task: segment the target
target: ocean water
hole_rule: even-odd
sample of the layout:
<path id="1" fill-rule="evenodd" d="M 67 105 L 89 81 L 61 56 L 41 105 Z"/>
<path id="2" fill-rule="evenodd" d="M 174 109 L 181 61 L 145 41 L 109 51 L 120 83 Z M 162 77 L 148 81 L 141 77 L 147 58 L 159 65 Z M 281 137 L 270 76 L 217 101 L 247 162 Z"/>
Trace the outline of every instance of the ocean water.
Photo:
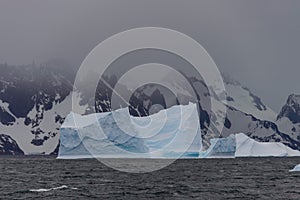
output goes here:
<path id="1" fill-rule="evenodd" d="M 70 160 L 57 160 L 53 157 L 18 157 L 14 158 L 4 157 L 0 157 L 0 199 L 104 199 L 173 199 L 181 200 L 186 199 L 300 199 L 300 173 L 296 172 L 289 172 L 295 165 L 300 163 L 300 158 L 249 158 L 227 159 L 198 159 L 178 160 L 171 165 L 161 170 L 149 173 L 139 174 L 134 174 L 117 171 L 107 167 L 94 159 Z M 140 164 L 149 161 L 132 159 L 122 163 Z M 151 162 L 159 162 L 159 160 L 151 160 Z"/>

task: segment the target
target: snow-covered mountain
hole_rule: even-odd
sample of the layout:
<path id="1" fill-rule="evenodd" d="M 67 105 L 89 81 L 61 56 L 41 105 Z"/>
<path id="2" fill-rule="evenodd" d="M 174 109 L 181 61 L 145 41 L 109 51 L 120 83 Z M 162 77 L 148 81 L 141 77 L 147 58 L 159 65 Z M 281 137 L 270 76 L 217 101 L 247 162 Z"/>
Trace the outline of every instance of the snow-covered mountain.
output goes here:
<path id="1" fill-rule="evenodd" d="M 277 117 L 276 124 L 277 124 L 280 131 L 285 133 L 289 135 L 293 140 L 300 141 L 300 95 L 291 94 L 288 98 L 286 103 L 282 108 L 280 112 Z"/>
<path id="2" fill-rule="evenodd" d="M 33 65 L 16 66 L 12 66 L 5 64 L 0 65 L 0 134 L 6 134 L 13 138 L 24 152 L 26 154 L 44 153 L 49 154 L 56 148 L 58 141 L 58 135 L 60 126 L 63 122 L 64 118 L 70 110 L 70 95 L 72 87 L 72 80 L 74 76 L 74 72 L 67 71 L 64 63 L 58 62 L 50 62 L 39 66 Z"/>
<path id="3" fill-rule="evenodd" d="M 262 100 L 257 96 L 249 89 L 237 81 L 234 80 L 227 75 L 223 75 L 227 94 L 227 105 L 243 112 L 246 113 L 253 115 L 255 118 L 262 119 L 270 121 L 275 121 L 276 119 L 276 115 L 277 115 L 274 111 L 264 104 Z"/>
<path id="4" fill-rule="evenodd" d="M 19 147 L 15 140 L 13 140 L 10 136 L 2 134 L 0 134 L 0 155 L 23 155 L 24 153 Z"/>
<path id="5" fill-rule="evenodd" d="M 294 124 L 300 123 L 300 95 L 297 95 L 293 94 L 289 96 L 286 103 L 282 108 L 282 109 L 277 118 L 278 119 L 287 118 Z"/>
<path id="6" fill-rule="evenodd" d="M 292 94 L 278 115 L 265 105 L 262 100 L 251 91 L 236 81 L 224 76 L 227 99 L 225 104 L 217 100 L 214 94 L 210 94 L 205 82 L 200 78 L 190 76 L 186 78 L 191 87 L 186 87 L 186 83 L 175 77 L 166 75 L 164 79 L 167 87 L 163 87 L 155 84 L 146 84 L 134 90 L 127 85 L 118 83 L 118 77 L 108 75 L 102 78 L 113 87 L 119 87 L 122 96 L 130 95 L 128 99 L 130 104 L 129 111 L 132 116 L 146 116 L 178 104 L 186 105 L 190 102 L 196 103 L 198 107 L 204 149 L 209 148 L 211 138 L 226 137 L 233 133 L 243 132 L 248 136 L 260 142 L 281 142 L 294 149 L 300 150 L 300 115 L 299 96 Z M 17 66 L 12 66 L 5 64 L 0 64 L 0 134 L 6 134 L 16 141 L 25 154 L 40 153 L 49 154 L 58 150 L 59 129 L 65 118 L 71 110 L 71 93 L 76 70 L 71 70 L 72 68 L 61 62 L 50 62 L 39 66 L 33 65 Z M 82 110 L 81 114 L 87 114 L 94 110 L 98 112 L 105 112 L 128 106 L 122 99 L 118 99 L 112 105 L 111 98 L 113 91 L 108 87 L 100 79 L 95 97 L 95 102 L 91 101 L 88 84 L 76 94 L 79 98 L 78 104 Z M 222 109 L 212 113 L 211 109 L 212 101 L 220 108 L 226 106 L 226 117 L 224 122 L 219 121 L 217 116 L 221 114 Z M 220 133 L 216 127 L 224 123 L 224 130 Z M 168 86 L 176 89 L 176 95 L 169 91 Z M 191 95 L 196 90 L 196 97 Z"/>
<path id="7" fill-rule="evenodd" d="M 204 148 L 208 148 L 210 145 L 210 138 L 226 137 L 233 133 L 238 133 L 243 132 L 248 136 L 260 142 L 280 142 L 294 149 L 300 149 L 300 140 L 292 135 L 292 133 L 284 131 L 279 128 L 279 123 L 277 119 L 276 113 L 272 111 L 269 107 L 264 104 L 262 100 L 247 88 L 224 75 L 224 80 L 226 91 L 227 101 L 225 105 L 221 102 L 217 100 L 213 94 L 209 94 L 207 87 L 203 81 L 194 77 L 188 77 L 189 82 L 197 92 L 197 98 L 191 95 L 192 91 L 185 87 L 181 82 L 177 82 L 176 78 L 167 75 L 164 80 L 166 81 L 167 85 L 173 88 L 176 88 L 177 97 L 173 94 L 166 92 L 166 88 L 152 84 L 145 85 L 134 91 L 131 100 L 134 99 L 135 103 L 129 102 L 134 107 L 130 110 L 132 115 L 143 116 L 149 114 L 152 105 L 160 104 L 162 108 L 167 108 L 180 102 L 182 104 L 188 104 L 190 102 L 198 103 Z M 224 122 L 218 121 L 217 115 L 223 112 L 222 109 L 212 112 L 211 109 L 212 101 L 220 108 L 224 105 L 226 108 L 226 113 L 223 113 L 226 117 Z M 224 123 L 224 127 L 221 134 L 216 127 L 222 123 Z M 286 127 L 291 127 L 290 125 Z"/>

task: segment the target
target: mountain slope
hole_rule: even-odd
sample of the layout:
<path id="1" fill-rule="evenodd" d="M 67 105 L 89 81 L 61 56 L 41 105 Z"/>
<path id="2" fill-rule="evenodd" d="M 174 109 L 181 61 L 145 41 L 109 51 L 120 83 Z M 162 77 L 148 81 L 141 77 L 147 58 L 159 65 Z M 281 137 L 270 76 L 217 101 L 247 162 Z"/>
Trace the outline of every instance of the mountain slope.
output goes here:
<path id="1" fill-rule="evenodd" d="M 167 74 L 164 79 L 167 84 L 163 87 L 156 84 L 146 84 L 134 90 L 127 86 L 119 83 L 117 76 L 104 76 L 105 81 L 112 87 L 119 87 L 121 96 L 129 97 L 130 112 L 131 116 L 146 116 L 178 104 L 186 105 L 190 102 L 196 103 L 198 108 L 204 148 L 208 148 L 211 138 L 225 137 L 233 133 L 242 132 L 254 139 L 261 142 L 271 141 L 284 143 L 294 149 L 300 149 L 300 125 L 299 120 L 300 107 L 299 95 L 291 95 L 288 99 L 286 104 L 278 116 L 264 104 L 262 100 L 247 88 L 224 75 L 227 100 L 226 104 L 217 101 L 214 94 L 210 94 L 205 82 L 201 79 L 193 76 L 185 77 L 190 87 L 182 80 Z M 6 134 L 14 139 L 25 154 L 40 153 L 49 154 L 53 152 L 57 152 L 59 140 L 58 134 L 60 127 L 68 113 L 72 110 L 71 105 L 73 85 L 75 74 L 65 63 L 57 62 L 50 62 L 39 66 L 33 65 L 15 66 L 10 66 L 6 64 L 0 64 L 0 134 Z M 94 112 L 105 112 L 128 106 L 120 97 L 112 104 L 111 99 L 114 91 L 100 80 L 95 96 L 95 103 L 89 97 L 94 93 L 89 91 L 90 86 L 86 85 L 79 91 L 75 91 L 79 99 L 76 103 L 80 106 L 81 114 Z M 227 111 L 225 121 L 218 121 L 222 110 L 211 111 L 212 100 L 218 108 L 225 107 Z M 217 128 L 224 123 L 224 130 L 220 133 Z M 176 88 L 172 92 L 167 88 Z"/>
<path id="2" fill-rule="evenodd" d="M 227 105 L 243 112 L 246 113 L 250 114 L 259 119 L 262 119 L 270 121 L 275 121 L 276 119 L 276 115 L 277 115 L 274 111 L 264 104 L 262 100 L 257 96 L 249 89 L 238 82 L 232 79 L 227 75 L 224 78 L 225 86 L 227 94 Z"/>
<path id="3" fill-rule="evenodd" d="M 285 117 L 289 119 L 292 123 L 297 124 L 295 123 L 300 123 L 300 95 L 291 94 L 288 98 L 286 103 L 282 108 L 278 116 L 277 115 L 277 120 L 279 120 Z"/>
<path id="4" fill-rule="evenodd" d="M 19 147 L 16 141 L 14 140 L 9 136 L 4 134 L 0 134 L 0 155 L 23 155 L 24 153 Z"/>
<path id="5" fill-rule="evenodd" d="M 288 98 L 285 105 L 282 108 L 279 114 L 278 114 L 276 123 L 278 126 L 280 131 L 281 131 L 287 134 L 292 138 L 296 140 L 300 141 L 300 95 L 291 94 Z"/>
<path id="6" fill-rule="evenodd" d="M 0 77 L 0 133 L 4 133 L 9 135 L 16 140 L 20 147 L 26 154 L 37 153 L 49 153 L 53 151 L 57 145 L 58 139 L 57 135 L 59 128 L 63 121 L 64 116 L 70 111 L 70 104 L 66 102 L 70 95 L 72 88 L 72 81 L 74 73 L 68 71 L 64 68 L 66 64 L 55 61 L 46 63 L 40 66 L 33 65 L 16 66 L 12 66 L 5 64 L 0 65 L 1 72 Z"/>

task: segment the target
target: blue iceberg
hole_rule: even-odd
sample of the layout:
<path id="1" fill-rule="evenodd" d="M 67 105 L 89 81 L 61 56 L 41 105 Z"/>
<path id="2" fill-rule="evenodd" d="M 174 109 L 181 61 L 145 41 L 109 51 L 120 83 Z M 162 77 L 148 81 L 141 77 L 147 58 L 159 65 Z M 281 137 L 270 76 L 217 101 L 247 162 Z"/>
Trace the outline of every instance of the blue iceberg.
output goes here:
<path id="1" fill-rule="evenodd" d="M 210 140 L 211 145 L 210 146 L 207 150 L 200 153 L 199 157 L 202 158 L 230 158 L 235 157 L 236 149 L 236 138 L 233 134 L 225 138 L 214 138 Z"/>
<path id="2" fill-rule="evenodd" d="M 225 138 L 217 138 L 211 139 L 211 144 L 209 148 L 205 151 L 201 152 L 199 158 L 224 158 L 247 157 L 289 157 L 300 156 L 300 152 L 292 149 L 285 145 L 279 142 L 258 142 L 253 139 L 242 133 L 232 134 Z"/>
<path id="3" fill-rule="evenodd" d="M 195 104 L 191 103 L 187 105 L 178 105 L 146 117 L 136 117 L 130 116 L 128 108 L 123 108 L 115 111 L 103 113 L 96 113 L 84 116 L 73 113 L 71 113 L 66 117 L 65 121 L 60 130 L 60 144 L 58 158 L 64 159 L 81 158 L 168 158 L 191 157 L 198 157 L 202 147 L 202 143 L 200 127 L 197 108 Z"/>
<path id="4" fill-rule="evenodd" d="M 229 135 L 228 137 L 211 139 L 211 145 L 206 151 L 202 151 L 202 141 L 197 106 L 191 103 L 187 105 L 177 105 L 146 117 L 136 117 L 130 116 L 128 108 L 124 108 L 110 112 L 102 113 L 96 113 L 84 116 L 73 113 L 69 114 L 66 119 L 60 130 L 60 145 L 58 157 L 62 159 L 83 158 L 168 158 L 172 159 L 183 158 L 222 158 L 245 157 L 267 157 L 300 156 L 300 152 L 292 149 L 281 143 L 273 142 L 258 142 L 250 138 L 246 135 L 242 133 Z"/>

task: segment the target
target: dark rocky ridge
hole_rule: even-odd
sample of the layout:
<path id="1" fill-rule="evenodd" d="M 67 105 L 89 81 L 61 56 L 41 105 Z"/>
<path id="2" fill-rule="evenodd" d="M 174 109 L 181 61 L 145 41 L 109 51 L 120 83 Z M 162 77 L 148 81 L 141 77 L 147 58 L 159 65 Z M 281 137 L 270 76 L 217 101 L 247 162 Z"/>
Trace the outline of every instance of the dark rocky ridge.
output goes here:
<path id="1" fill-rule="evenodd" d="M 5 109 L 0 103 L 0 122 L 4 125 L 13 126 L 17 119 L 24 118 L 24 125 L 31 127 L 31 132 L 35 137 L 31 143 L 37 146 L 41 146 L 46 141 L 50 138 L 54 137 L 58 134 L 58 130 L 55 129 L 51 131 L 47 132 L 42 129 L 40 125 L 43 120 L 45 112 L 51 110 L 54 104 L 59 104 L 65 100 L 72 90 L 72 88 L 75 71 L 70 70 L 66 63 L 59 61 L 52 61 L 38 66 L 34 64 L 19 66 L 13 66 L 5 64 L 0 64 L 0 68 L 1 72 L 0 77 L 0 102 L 8 104 L 8 108 Z M 34 110 L 38 113 L 34 116 L 29 116 L 29 113 Z"/>
<path id="2" fill-rule="evenodd" d="M 19 147 L 16 141 L 14 140 L 9 136 L 4 134 L 0 134 L 0 155 L 24 155 L 24 153 Z"/>
<path id="3" fill-rule="evenodd" d="M 277 118 L 278 119 L 285 117 L 286 117 L 291 121 L 294 123 L 299 123 L 300 121 L 300 95 L 292 94 L 288 97 L 288 98 L 286 103 L 281 110 Z"/>

